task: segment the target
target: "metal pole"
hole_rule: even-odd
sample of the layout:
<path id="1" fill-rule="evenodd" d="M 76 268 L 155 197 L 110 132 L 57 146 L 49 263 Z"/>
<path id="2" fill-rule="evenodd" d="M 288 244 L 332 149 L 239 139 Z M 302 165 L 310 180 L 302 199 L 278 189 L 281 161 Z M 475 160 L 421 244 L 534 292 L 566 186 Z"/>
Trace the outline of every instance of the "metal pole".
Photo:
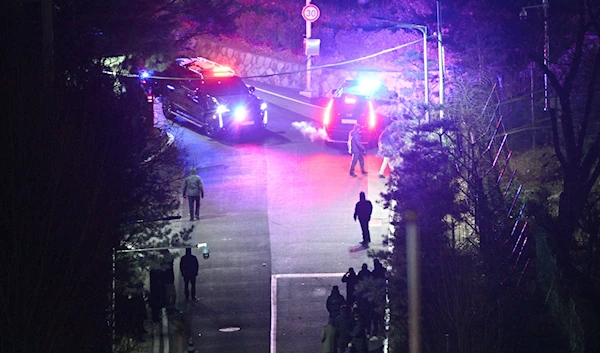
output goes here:
<path id="1" fill-rule="evenodd" d="M 444 118 L 444 112 L 443 108 L 444 100 L 444 62 L 443 47 L 441 25 L 442 18 L 441 13 L 441 1 L 437 1 L 437 22 L 438 56 L 439 84 L 439 89 L 440 119 Z"/>
<path id="2" fill-rule="evenodd" d="M 424 64 L 424 79 L 425 99 L 424 101 L 426 110 L 425 115 L 427 123 L 430 121 L 429 112 L 429 92 L 428 69 L 427 46 L 427 27 L 421 25 L 419 28 L 423 34 L 423 40 L 424 52 L 423 56 Z"/>
<path id="3" fill-rule="evenodd" d="M 408 316 L 409 344 L 409 353 L 420 353 L 420 327 L 419 323 L 420 319 L 420 295 L 419 252 L 419 243 L 417 227 L 417 214 L 413 211 L 406 211 L 405 218 L 407 223 L 406 228 L 407 267 L 408 289 Z"/>
<path id="4" fill-rule="evenodd" d="M 116 299 L 116 248 L 113 247 L 112 256 L 112 282 L 111 305 L 111 312 L 110 316 L 111 324 L 111 328 L 112 352 L 114 353 L 116 350 L 116 332 L 115 321 Z"/>
<path id="5" fill-rule="evenodd" d="M 311 88 L 311 56 L 307 54 L 306 71 L 306 93 L 307 91 L 310 96 Z M 310 39 L 312 34 L 311 31 L 311 23 L 310 21 L 306 21 L 306 39 Z M 311 0 L 306 0 L 306 4 L 307 6 L 311 4 Z"/>
<path id="6" fill-rule="evenodd" d="M 532 140 L 533 148 L 534 150 L 536 145 L 535 134 L 535 109 L 534 88 L 534 69 L 535 63 L 533 62 L 531 63 L 530 64 L 530 103 L 531 109 L 532 131 Z"/>
<path id="7" fill-rule="evenodd" d="M 544 16 L 544 64 L 548 69 L 549 61 L 549 43 L 548 26 L 549 28 L 548 19 L 548 6 L 549 8 L 548 0 L 542 0 Z M 548 111 L 548 77 L 546 73 L 544 73 L 544 111 Z"/>

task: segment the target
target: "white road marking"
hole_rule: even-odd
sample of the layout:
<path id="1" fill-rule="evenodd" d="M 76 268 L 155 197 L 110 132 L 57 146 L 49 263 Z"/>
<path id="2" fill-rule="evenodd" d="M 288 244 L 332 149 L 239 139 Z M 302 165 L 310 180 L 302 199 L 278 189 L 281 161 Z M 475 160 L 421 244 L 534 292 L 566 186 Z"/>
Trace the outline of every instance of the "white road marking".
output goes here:
<path id="1" fill-rule="evenodd" d="M 302 274 L 277 274 L 271 275 L 271 321 L 270 344 L 270 353 L 276 353 L 276 345 L 277 323 L 277 283 L 278 279 L 283 278 L 325 278 L 334 277 L 341 278 L 346 273 L 306 273 Z"/>

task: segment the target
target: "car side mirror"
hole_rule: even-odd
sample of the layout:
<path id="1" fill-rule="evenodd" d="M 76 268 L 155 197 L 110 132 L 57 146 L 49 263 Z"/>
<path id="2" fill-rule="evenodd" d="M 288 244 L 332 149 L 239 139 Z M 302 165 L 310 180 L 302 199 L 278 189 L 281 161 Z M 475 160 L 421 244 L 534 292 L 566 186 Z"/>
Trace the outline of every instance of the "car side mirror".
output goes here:
<path id="1" fill-rule="evenodd" d="M 255 92 L 255 88 L 254 86 L 250 86 L 249 85 L 248 90 L 250 93 L 254 93 Z"/>

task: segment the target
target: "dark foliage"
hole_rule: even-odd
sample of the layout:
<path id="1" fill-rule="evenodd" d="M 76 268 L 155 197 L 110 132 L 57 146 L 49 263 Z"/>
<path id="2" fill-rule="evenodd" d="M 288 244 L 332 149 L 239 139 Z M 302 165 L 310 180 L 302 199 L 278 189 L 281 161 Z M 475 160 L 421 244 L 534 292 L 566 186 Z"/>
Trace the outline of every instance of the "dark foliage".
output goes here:
<path id="1" fill-rule="evenodd" d="M 150 14 L 142 13 L 147 7 L 133 8 L 131 3 L 109 2 L 15 3 L 3 12 L 12 15 L 3 23 L 10 29 L 11 53 L 3 57 L 0 67 L 3 86 L 12 88 L 2 101 L 4 120 L 1 139 L 7 168 L 2 175 L 1 211 L 5 216 L 2 229 L 5 254 L 0 261 L 2 283 L 0 291 L 2 316 L 0 352 L 108 352 L 111 344 L 109 318 L 112 266 L 112 249 L 122 243 L 123 225 L 131 217 L 166 216 L 174 204 L 166 173 L 174 173 L 173 164 L 159 168 L 144 161 L 159 150 L 163 137 L 152 134 L 149 105 L 137 79 L 116 79 L 104 73 L 99 58 L 117 55 L 145 56 L 160 48 L 159 41 L 167 40 L 170 30 L 151 26 L 159 8 L 157 3 Z M 177 165 L 177 152 L 165 151 L 170 157 Z M 154 233 L 161 232 L 157 224 Z"/>

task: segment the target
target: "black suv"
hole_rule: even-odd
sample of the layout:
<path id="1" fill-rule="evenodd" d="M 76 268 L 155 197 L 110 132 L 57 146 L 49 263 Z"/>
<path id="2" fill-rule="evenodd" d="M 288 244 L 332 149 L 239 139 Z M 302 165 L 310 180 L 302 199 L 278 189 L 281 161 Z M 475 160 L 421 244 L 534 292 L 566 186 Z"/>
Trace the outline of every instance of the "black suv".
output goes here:
<path id="1" fill-rule="evenodd" d="M 201 128 L 207 136 L 216 136 L 227 131 L 236 134 L 243 130 L 251 130 L 257 134 L 262 134 L 266 128 L 268 117 L 266 103 L 261 100 L 253 94 L 255 90 L 253 86 L 247 87 L 240 77 L 234 75 L 233 70 L 201 58 L 180 58 L 164 72 L 153 74 L 155 93 L 161 96 L 162 105 L 165 117 L 171 119 L 176 115 Z"/>
<path id="2" fill-rule="evenodd" d="M 333 96 L 326 107 L 323 118 L 323 126 L 326 131 L 326 142 L 347 142 L 349 133 L 353 128 L 357 124 L 361 126 L 361 141 L 365 144 L 376 141 L 383 126 L 375 111 L 373 96 L 376 87 L 372 87 L 373 83 L 356 80 L 347 80 L 340 88 L 332 91 Z"/>

